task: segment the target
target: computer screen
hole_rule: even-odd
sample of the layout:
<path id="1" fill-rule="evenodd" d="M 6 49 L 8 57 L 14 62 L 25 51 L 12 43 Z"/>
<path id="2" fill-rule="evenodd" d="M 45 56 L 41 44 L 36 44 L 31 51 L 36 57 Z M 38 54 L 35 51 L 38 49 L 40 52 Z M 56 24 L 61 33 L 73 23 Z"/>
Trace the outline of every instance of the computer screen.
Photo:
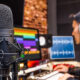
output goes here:
<path id="1" fill-rule="evenodd" d="M 50 54 L 50 59 L 74 59 L 75 57 L 74 45 L 73 38 L 72 36 L 53 36 L 52 39 L 52 46 L 49 50 Z"/>
<path id="2" fill-rule="evenodd" d="M 27 28 L 18 28 L 20 27 L 16 28 L 18 27 L 14 28 L 14 38 L 18 44 L 19 43 L 24 49 L 24 55 L 26 55 L 27 60 L 40 60 L 41 58 L 41 56 L 39 44 L 39 40 L 38 33 L 39 33 L 37 29 Z"/>

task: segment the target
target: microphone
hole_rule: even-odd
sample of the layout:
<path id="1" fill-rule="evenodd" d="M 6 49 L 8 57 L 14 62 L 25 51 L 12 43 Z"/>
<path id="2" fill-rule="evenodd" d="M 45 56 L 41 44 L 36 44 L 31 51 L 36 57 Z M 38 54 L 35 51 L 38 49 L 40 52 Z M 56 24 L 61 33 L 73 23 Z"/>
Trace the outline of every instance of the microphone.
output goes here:
<path id="1" fill-rule="evenodd" d="M 13 43 L 13 15 L 11 9 L 7 6 L 8 5 L 0 4 L 0 41 L 4 39 L 2 38 L 4 38 L 8 41 Z"/>
<path id="2" fill-rule="evenodd" d="M 0 4 L 0 52 L 9 53 L 13 53 L 14 52 L 18 49 L 19 51 L 19 47 L 18 47 L 12 43 L 14 43 L 14 37 L 13 39 L 14 34 L 13 27 L 13 15 L 11 10 L 10 7 L 6 6 L 8 5 Z M 16 50 L 14 50 L 15 48 Z M 13 50 L 13 48 L 14 48 L 14 49 Z"/>
<path id="3" fill-rule="evenodd" d="M 8 42 L 13 43 L 13 15 L 11 10 L 7 5 L 1 4 L 0 5 L 0 52 L 2 52 L 2 51 L 6 53 L 9 52 L 8 49 L 7 41 L 10 41 Z"/>
<path id="4" fill-rule="evenodd" d="M 14 74 L 13 79 L 14 80 L 18 79 L 16 77 L 16 72 L 15 74 L 16 68 L 15 67 L 16 63 L 16 59 L 17 61 L 22 58 L 17 58 L 19 57 L 21 52 L 21 47 L 20 49 L 19 45 L 16 45 L 18 44 L 14 42 L 14 38 L 13 37 L 14 34 L 13 31 L 14 33 L 13 28 L 13 15 L 11 10 L 7 5 L 1 4 L 0 5 L 0 76 L 1 74 L 0 79 L 3 80 L 4 80 L 3 77 L 5 77 L 5 80 L 6 80 L 7 80 L 7 76 L 9 76 L 9 68 L 12 63 L 13 65 L 12 66 L 13 72 L 13 76 Z"/>
<path id="5" fill-rule="evenodd" d="M 12 55 L 13 56 L 18 55 L 18 52 L 19 54 L 21 50 L 20 50 L 19 46 L 14 43 L 14 37 L 13 39 L 14 34 L 13 27 L 13 15 L 11 10 L 7 5 L 1 4 L 0 5 L 0 61 L 3 65 L 3 63 L 6 64 L 10 62 L 11 61 L 13 61 Z M 11 57 L 11 60 L 10 59 Z"/>
<path id="6" fill-rule="evenodd" d="M 8 62 L 9 64 L 10 59 L 12 56 L 7 54 L 7 53 L 11 53 L 9 44 L 12 43 L 13 43 L 13 15 L 11 10 L 7 5 L 1 4 L 0 5 L 0 73 L 1 71 L 0 76 L 1 74 L 0 79 L 3 80 L 3 75 L 5 78 L 5 80 L 6 80 L 6 78 L 9 73 L 8 69 L 10 69 L 6 66 L 7 64 Z"/>

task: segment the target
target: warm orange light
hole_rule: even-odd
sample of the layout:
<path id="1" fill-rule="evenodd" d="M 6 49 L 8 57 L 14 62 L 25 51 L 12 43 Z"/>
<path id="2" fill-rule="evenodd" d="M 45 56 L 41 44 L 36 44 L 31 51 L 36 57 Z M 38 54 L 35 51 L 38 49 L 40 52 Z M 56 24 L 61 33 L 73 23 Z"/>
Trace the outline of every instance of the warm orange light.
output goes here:
<path id="1" fill-rule="evenodd" d="M 47 33 L 47 0 L 25 0 L 24 11 L 23 24 L 24 27 L 29 27 L 39 29 L 40 33 Z"/>
<path id="2" fill-rule="evenodd" d="M 24 63 L 20 63 L 19 65 L 21 69 L 22 68 L 24 67 Z"/>

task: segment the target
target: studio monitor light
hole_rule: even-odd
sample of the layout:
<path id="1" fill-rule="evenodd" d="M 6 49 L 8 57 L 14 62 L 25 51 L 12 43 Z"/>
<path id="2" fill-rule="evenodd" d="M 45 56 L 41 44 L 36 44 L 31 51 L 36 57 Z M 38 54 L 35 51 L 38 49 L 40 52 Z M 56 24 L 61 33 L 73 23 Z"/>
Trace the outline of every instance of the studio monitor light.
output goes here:
<path id="1" fill-rule="evenodd" d="M 52 35 L 50 34 L 40 34 L 39 37 L 39 43 L 41 48 L 48 48 L 52 46 Z"/>

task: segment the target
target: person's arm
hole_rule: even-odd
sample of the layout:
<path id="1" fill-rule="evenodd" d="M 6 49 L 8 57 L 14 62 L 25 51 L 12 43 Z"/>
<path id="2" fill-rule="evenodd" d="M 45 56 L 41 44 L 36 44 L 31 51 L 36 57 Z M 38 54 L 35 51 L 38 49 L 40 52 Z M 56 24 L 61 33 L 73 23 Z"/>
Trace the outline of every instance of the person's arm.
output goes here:
<path id="1" fill-rule="evenodd" d="M 77 78 L 73 77 L 75 78 L 70 77 L 66 79 L 69 80 L 80 80 L 80 78 Z"/>
<path id="2" fill-rule="evenodd" d="M 69 67 L 68 67 L 64 65 L 59 65 L 54 68 L 52 69 L 55 71 L 64 72 L 64 73 L 69 71 Z"/>
<path id="3" fill-rule="evenodd" d="M 59 79 L 57 80 L 69 80 L 67 79 L 72 80 L 73 80 L 74 76 L 67 73 L 66 72 L 63 76 L 59 77 Z"/>
<path id="4" fill-rule="evenodd" d="M 67 73 L 66 73 L 57 80 L 80 80 L 80 78 L 78 77 L 73 76 L 75 75 L 71 75 Z"/>
<path id="5" fill-rule="evenodd" d="M 76 67 L 72 68 L 69 68 L 68 73 L 76 76 L 80 76 L 80 67 Z"/>
<path id="6" fill-rule="evenodd" d="M 66 72 L 76 76 L 80 76 L 80 67 L 77 67 L 71 68 L 64 65 L 60 65 L 54 68 L 54 70 L 56 70 L 60 72 Z"/>

